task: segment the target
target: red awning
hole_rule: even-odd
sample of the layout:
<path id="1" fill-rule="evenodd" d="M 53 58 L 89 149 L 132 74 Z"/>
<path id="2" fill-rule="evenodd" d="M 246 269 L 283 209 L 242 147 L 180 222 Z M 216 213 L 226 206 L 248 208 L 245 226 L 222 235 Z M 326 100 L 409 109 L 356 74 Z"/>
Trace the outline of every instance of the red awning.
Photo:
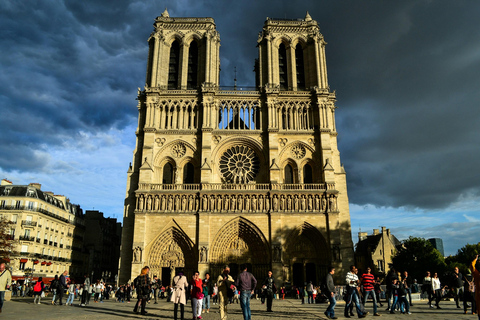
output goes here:
<path id="1" fill-rule="evenodd" d="M 28 262 L 28 259 L 20 259 L 20 263 L 24 263 Z"/>
<path id="2" fill-rule="evenodd" d="M 45 265 L 49 266 L 53 263 L 51 262 L 49 262 Z"/>
<path id="3" fill-rule="evenodd" d="M 48 262 L 45 261 L 41 262 L 41 265 L 46 265 L 47 263 Z"/>
<path id="4" fill-rule="evenodd" d="M 38 264 L 39 262 L 39 260 L 34 260 L 33 262 L 34 264 Z"/>
<path id="5" fill-rule="evenodd" d="M 16 276 L 12 275 L 12 280 L 16 281 L 17 280 L 24 280 L 25 279 L 24 276 Z"/>
<path id="6" fill-rule="evenodd" d="M 3 258 L 4 261 L 8 263 L 10 262 L 10 259 L 8 258 Z M 0 260 L 2 260 L 1 258 Z"/>

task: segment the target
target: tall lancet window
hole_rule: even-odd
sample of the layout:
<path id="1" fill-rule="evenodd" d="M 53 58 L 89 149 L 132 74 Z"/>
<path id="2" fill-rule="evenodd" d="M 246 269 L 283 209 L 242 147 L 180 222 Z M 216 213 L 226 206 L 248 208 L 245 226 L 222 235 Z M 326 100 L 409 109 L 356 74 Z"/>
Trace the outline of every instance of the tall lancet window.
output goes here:
<path id="1" fill-rule="evenodd" d="M 163 184 L 173 184 L 174 180 L 174 169 L 172 164 L 170 163 L 166 163 L 163 169 Z"/>
<path id="2" fill-rule="evenodd" d="M 301 45 L 299 44 L 298 43 L 295 49 L 296 72 L 297 84 L 297 88 L 300 89 L 305 89 L 305 77 L 304 66 L 303 49 Z"/>
<path id="3" fill-rule="evenodd" d="M 287 52 L 284 44 L 282 42 L 279 47 L 279 79 L 280 89 L 285 90 L 289 89 L 288 88 L 288 78 L 287 57 Z"/>
<path id="4" fill-rule="evenodd" d="M 291 165 L 289 164 L 287 164 L 284 169 L 284 183 L 289 184 L 295 183 L 294 182 L 294 178 L 293 169 Z"/>
<path id="5" fill-rule="evenodd" d="M 198 85 L 198 78 L 197 80 L 198 74 L 198 46 L 196 42 L 197 41 L 192 41 L 189 48 L 188 61 L 187 89 L 196 89 Z"/>
<path id="6" fill-rule="evenodd" d="M 179 73 L 179 69 L 180 53 L 179 44 L 177 40 L 175 40 L 172 44 L 170 50 L 169 68 L 168 85 L 168 89 L 178 89 Z"/>

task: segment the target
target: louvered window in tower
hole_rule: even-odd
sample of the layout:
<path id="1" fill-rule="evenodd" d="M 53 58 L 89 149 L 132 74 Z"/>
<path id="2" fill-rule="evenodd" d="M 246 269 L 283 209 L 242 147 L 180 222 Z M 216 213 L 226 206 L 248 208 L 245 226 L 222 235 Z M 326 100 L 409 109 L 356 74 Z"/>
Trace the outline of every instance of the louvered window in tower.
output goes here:
<path id="1" fill-rule="evenodd" d="M 304 67 L 303 50 L 300 44 L 297 44 L 295 51 L 296 70 L 297 84 L 297 88 L 300 89 L 305 89 L 305 76 Z"/>
<path id="2" fill-rule="evenodd" d="M 287 90 L 288 88 L 288 77 L 287 58 L 287 54 L 286 49 L 284 44 L 282 42 L 279 47 L 279 79 L 280 89 L 283 90 Z"/>
<path id="3" fill-rule="evenodd" d="M 168 84 L 168 89 L 178 89 L 179 69 L 179 63 L 180 59 L 179 54 L 180 53 L 178 41 L 174 41 L 171 46 L 170 51 L 169 67 Z"/>
<path id="4" fill-rule="evenodd" d="M 195 89 L 198 85 L 198 47 L 196 41 L 192 41 L 189 48 L 188 61 L 187 89 Z"/>

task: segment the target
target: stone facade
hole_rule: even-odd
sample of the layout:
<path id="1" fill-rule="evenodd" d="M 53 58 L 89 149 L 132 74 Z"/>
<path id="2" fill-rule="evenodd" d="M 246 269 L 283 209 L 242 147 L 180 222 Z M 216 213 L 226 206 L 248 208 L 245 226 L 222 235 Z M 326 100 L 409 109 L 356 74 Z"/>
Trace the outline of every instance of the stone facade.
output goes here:
<path id="1" fill-rule="evenodd" d="M 13 278 L 23 280 L 26 276 L 36 278 L 41 276 L 47 281 L 67 270 L 71 277 L 81 277 L 86 271 L 86 256 L 82 251 L 85 228 L 82 210 L 79 205 L 72 204 L 65 196 L 55 195 L 51 192 L 45 192 L 41 190 L 41 185 L 37 183 L 32 183 L 28 185 L 15 185 L 4 179 L 0 186 L 0 215 L 12 222 L 9 237 L 15 241 L 14 252 L 8 257 L 0 257 L 7 261 L 7 266 L 11 268 Z"/>
<path id="2" fill-rule="evenodd" d="M 381 233 L 379 229 L 374 229 L 372 235 L 368 235 L 366 232 L 358 232 L 358 241 L 356 248 L 355 255 L 356 265 L 361 271 L 365 271 L 367 267 L 371 268 L 375 274 L 381 275 L 385 275 L 388 270 L 388 266 L 392 264 L 392 259 L 401 243 L 386 227 L 381 227 Z"/>
<path id="3" fill-rule="evenodd" d="M 257 41 L 260 57 L 255 61 L 256 87 L 251 90 L 224 89 L 219 86 L 219 55 L 220 39 L 213 18 L 171 18 L 166 10 L 155 22 L 149 41 L 146 87 L 138 92 L 138 118 L 137 140 L 133 161 L 128 171 L 119 277 L 119 282 L 125 282 L 139 274 L 141 267 L 146 264 L 167 285 L 177 268 L 184 268 L 188 276 L 195 270 L 219 274 L 222 265 L 229 264 L 235 277 L 239 264 L 246 263 L 257 278 L 262 279 L 270 268 L 280 283 L 297 285 L 309 280 L 320 282 L 330 265 L 336 266 L 340 278 L 354 260 L 345 172 L 340 162 L 335 121 L 335 95 L 328 86 L 325 55 L 325 42 L 317 24 L 308 14 L 304 19 L 294 20 L 267 19 Z"/>

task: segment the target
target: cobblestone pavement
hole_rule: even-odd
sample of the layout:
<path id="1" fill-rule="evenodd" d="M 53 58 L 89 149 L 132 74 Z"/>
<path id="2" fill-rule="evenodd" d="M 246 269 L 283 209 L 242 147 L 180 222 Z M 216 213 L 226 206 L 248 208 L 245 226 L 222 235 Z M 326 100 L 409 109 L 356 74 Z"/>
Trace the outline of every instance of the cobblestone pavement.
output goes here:
<path id="1" fill-rule="evenodd" d="M 130 303 L 118 303 L 113 300 L 108 300 L 103 303 L 92 303 L 85 307 L 80 307 L 77 300 L 73 306 L 54 306 L 50 304 L 51 298 L 43 298 L 41 305 L 33 305 L 33 298 L 14 298 L 10 301 L 5 302 L 0 318 L 7 319 L 75 319 L 96 319 L 109 320 L 126 318 L 135 319 L 173 319 L 173 304 L 161 299 L 158 304 L 151 303 L 147 305 L 147 316 L 142 316 L 133 313 L 134 302 Z M 258 300 L 252 300 L 252 320 L 297 319 L 326 319 L 323 312 L 326 310 L 327 304 L 301 304 L 299 300 L 287 299 L 285 300 L 275 300 L 273 306 L 274 313 L 266 313 L 266 307 Z M 384 307 L 379 308 L 380 317 L 372 317 L 372 303 L 367 303 L 367 309 L 370 313 L 367 318 L 376 319 L 403 320 L 407 319 L 424 320 L 443 319 L 447 320 L 466 319 L 478 320 L 477 316 L 469 314 L 463 314 L 463 309 L 457 309 L 453 301 L 441 301 L 441 310 L 428 308 L 426 301 L 418 301 L 411 308 L 412 315 L 404 315 L 399 312 L 395 314 L 389 314 Z M 239 304 L 228 305 L 228 320 L 243 320 Z M 218 305 L 213 305 L 210 313 L 201 314 L 204 320 L 220 319 Z M 344 301 L 338 301 L 336 309 L 336 316 L 340 319 L 344 319 L 343 315 Z M 191 307 L 188 303 L 185 309 L 185 319 L 192 319 Z"/>

